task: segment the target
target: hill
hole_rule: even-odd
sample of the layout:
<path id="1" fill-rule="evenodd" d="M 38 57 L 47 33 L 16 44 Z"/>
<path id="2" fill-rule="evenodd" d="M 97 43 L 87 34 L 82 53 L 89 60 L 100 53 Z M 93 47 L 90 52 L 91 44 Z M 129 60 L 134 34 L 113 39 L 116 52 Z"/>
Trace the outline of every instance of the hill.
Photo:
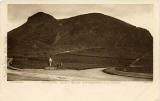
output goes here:
<path id="1" fill-rule="evenodd" d="M 142 56 L 146 53 L 150 52 L 152 55 L 153 45 L 153 39 L 149 31 L 145 29 L 137 27 L 115 18 L 99 13 L 92 13 L 80 15 L 65 19 L 57 19 L 50 15 L 42 12 L 38 12 L 28 18 L 27 22 L 12 31 L 8 32 L 8 57 L 42 57 L 46 58 L 49 56 L 53 56 L 61 53 L 68 52 L 79 55 L 80 54 L 90 56 L 94 55 L 104 57 L 135 59 Z"/>

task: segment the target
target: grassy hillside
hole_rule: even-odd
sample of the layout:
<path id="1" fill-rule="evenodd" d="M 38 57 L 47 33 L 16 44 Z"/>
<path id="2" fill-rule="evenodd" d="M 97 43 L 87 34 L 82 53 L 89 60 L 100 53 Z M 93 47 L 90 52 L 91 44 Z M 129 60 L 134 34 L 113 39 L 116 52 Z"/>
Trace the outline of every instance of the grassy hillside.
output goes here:
<path id="1" fill-rule="evenodd" d="M 134 60 L 132 59 L 123 59 L 107 57 L 88 56 L 83 55 L 67 54 L 61 54 L 54 56 L 54 61 L 58 62 L 62 62 L 63 63 L 63 67 L 58 69 L 81 69 L 96 68 L 100 68 L 104 67 L 104 68 L 108 66 L 122 66 L 128 64 L 129 64 Z M 27 57 L 29 58 L 23 57 L 15 57 L 14 60 L 13 65 L 20 68 L 43 68 L 47 66 L 48 66 L 48 58 L 46 57 Z"/>
<path id="2" fill-rule="evenodd" d="M 137 27 L 120 20 L 113 17 L 109 16 L 99 13 L 92 13 L 80 15 L 65 19 L 57 19 L 50 15 L 42 12 L 38 12 L 27 19 L 27 22 L 12 31 L 8 32 L 7 41 L 8 48 L 7 52 L 9 57 L 14 57 L 14 64 L 20 68 L 43 68 L 48 65 L 48 57 L 52 56 L 59 59 L 55 61 L 62 61 L 64 64 L 63 68 L 81 69 L 86 68 L 90 68 L 110 66 L 127 66 L 135 60 L 140 57 L 149 52 L 150 55 L 152 55 L 153 45 L 153 39 L 149 31 L 145 29 Z M 151 61 L 154 57 L 149 57 Z M 65 53 L 67 51 L 70 53 Z"/>

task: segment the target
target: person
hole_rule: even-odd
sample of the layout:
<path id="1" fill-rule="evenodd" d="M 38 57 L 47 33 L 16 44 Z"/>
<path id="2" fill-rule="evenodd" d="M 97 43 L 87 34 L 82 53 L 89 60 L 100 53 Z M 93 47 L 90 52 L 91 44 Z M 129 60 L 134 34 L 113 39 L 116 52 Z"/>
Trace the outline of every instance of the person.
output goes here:
<path id="1" fill-rule="evenodd" d="M 60 63 L 60 67 L 64 66 L 63 65 L 61 61 Z"/>
<path id="2" fill-rule="evenodd" d="M 50 68 L 52 65 L 52 61 L 53 61 L 51 57 L 49 57 L 49 64 Z"/>

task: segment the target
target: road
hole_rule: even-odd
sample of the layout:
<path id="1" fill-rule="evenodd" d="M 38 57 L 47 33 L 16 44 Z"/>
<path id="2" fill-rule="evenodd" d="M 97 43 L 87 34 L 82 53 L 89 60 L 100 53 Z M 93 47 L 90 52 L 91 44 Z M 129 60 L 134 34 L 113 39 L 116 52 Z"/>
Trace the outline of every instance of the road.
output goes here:
<path id="1" fill-rule="evenodd" d="M 52 70 L 36 69 L 26 69 L 20 70 L 22 71 L 8 69 L 8 80 L 24 80 L 36 81 L 34 80 L 43 81 L 148 81 L 148 79 L 137 78 L 121 76 L 115 75 L 107 74 L 101 71 L 105 69 L 106 68 L 97 68 L 93 69 L 79 70 Z"/>
<path id="2" fill-rule="evenodd" d="M 150 81 L 147 79 L 137 78 L 121 76 L 108 74 L 103 72 L 104 69 L 107 69 L 105 68 L 96 68 L 92 69 L 78 70 L 53 70 L 35 69 L 20 69 L 10 66 L 10 64 L 13 60 L 12 58 L 8 58 L 8 63 L 7 76 L 7 80 L 12 81 Z"/>

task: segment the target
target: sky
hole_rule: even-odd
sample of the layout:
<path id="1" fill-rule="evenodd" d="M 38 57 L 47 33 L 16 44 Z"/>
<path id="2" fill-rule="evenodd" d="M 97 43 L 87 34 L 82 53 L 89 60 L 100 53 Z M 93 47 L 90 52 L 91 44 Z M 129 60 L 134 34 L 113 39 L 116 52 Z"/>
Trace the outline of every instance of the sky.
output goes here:
<path id="1" fill-rule="evenodd" d="M 119 19 L 136 26 L 148 29 L 151 33 L 152 35 L 153 33 L 153 5 L 149 4 L 108 4 L 102 5 L 104 4 L 9 4 L 8 7 L 8 31 L 9 31 L 21 25 L 26 22 L 28 17 L 38 12 L 44 12 L 51 15 L 57 19 L 69 18 L 70 17 L 79 15 L 83 14 L 92 13 L 102 13 Z"/>

